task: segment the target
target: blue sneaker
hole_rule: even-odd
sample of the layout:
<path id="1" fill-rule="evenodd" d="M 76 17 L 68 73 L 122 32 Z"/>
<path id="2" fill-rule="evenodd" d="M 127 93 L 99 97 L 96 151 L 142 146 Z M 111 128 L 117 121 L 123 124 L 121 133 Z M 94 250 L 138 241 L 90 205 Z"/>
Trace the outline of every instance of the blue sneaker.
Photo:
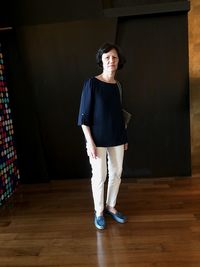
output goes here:
<path id="1" fill-rule="evenodd" d="M 102 216 L 98 216 L 97 218 L 96 214 L 94 218 L 94 223 L 97 229 L 101 229 L 99 230 L 105 229 L 106 224 L 105 221 L 104 217 Z"/>
<path id="2" fill-rule="evenodd" d="M 116 211 L 118 212 L 114 213 L 110 212 L 107 208 L 105 211 L 105 213 L 111 216 L 116 222 L 121 223 L 125 223 L 127 221 L 127 217 L 120 212 Z"/>

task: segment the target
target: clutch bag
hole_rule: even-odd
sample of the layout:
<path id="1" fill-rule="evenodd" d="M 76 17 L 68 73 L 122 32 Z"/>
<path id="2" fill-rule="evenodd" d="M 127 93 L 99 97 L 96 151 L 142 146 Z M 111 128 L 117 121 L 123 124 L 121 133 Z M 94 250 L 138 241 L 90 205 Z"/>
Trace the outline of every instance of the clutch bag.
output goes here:
<path id="1" fill-rule="evenodd" d="M 127 128 L 128 125 L 131 119 L 132 116 L 133 115 L 124 109 L 122 109 L 124 120 L 126 128 Z"/>

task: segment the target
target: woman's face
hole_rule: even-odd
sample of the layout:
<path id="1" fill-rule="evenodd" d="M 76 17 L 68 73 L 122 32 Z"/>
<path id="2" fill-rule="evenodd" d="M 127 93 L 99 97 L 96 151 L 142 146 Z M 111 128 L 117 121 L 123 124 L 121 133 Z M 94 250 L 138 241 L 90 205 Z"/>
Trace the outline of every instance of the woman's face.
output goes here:
<path id="1" fill-rule="evenodd" d="M 117 52 L 115 49 L 113 49 L 108 52 L 103 54 L 102 56 L 103 70 L 106 71 L 110 71 L 108 72 L 115 71 L 116 71 L 118 67 L 119 59 Z"/>

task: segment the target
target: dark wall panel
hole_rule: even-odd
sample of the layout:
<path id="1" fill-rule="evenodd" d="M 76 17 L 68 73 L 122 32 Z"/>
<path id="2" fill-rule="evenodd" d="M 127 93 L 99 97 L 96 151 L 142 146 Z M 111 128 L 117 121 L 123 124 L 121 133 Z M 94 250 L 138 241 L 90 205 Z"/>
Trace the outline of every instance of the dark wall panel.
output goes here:
<path id="1" fill-rule="evenodd" d="M 104 20 L 100 20 L 53 24 L 24 27 L 18 30 L 17 35 L 23 63 L 25 67 L 30 86 L 28 90 L 32 92 L 34 108 L 37 116 L 42 145 L 47 163 L 47 167 L 50 179 L 69 178 L 77 178 L 88 177 L 90 174 L 87 156 L 85 151 L 83 135 L 81 129 L 77 125 L 77 118 L 82 87 L 84 79 L 96 74 L 100 71 L 96 68 L 95 57 L 96 51 L 105 40 L 114 42 L 116 34 L 116 19 Z"/>
<path id="2" fill-rule="evenodd" d="M 9 89 L 11 108 L 12 106 L 14 128 L 18 158 L 21 180 L 23 182 L 28 182 L 30 181 L 35 182 L 46 181 L 48 180 L 48 176 L 41 139 L 41 134 L 39 128 L 36 110 L 33 101 L 33 92 L 30 90 L 31 86 L 24 64 L 22 64 L 22 57 L 16 41 L 16 37 L 13 31 L 5 31 L 1 33 L 1 41 L 5 48 L 4 53 L 7 64 L 6 73 L 7 81 Z M 22 55 L 24 54 L 22 49 Z"/>
<path id="3" fill-rule="evenodd" d="M 9 1 L 1 1 L 0 6 L 0 28 L 10 26 L 11 18 L 10 14 L 11 12 L 10 13 L 9 3 L 10 5 Z"/>
<path id="4" fill-rule="evenodd" d="M 23 180 L 30 181 L 53 179 L 82 178 L 90 176 L 90 169 L 84 145 L 84 138 L 81 130 L 76 124 L 81 92 L 84 79 L 99 72 L 95 62 L 95 52 L 104 41 L 117 41 L 121 46 L 127 58 L 127 63 L 124 69 L 118 74 L 124 85 L 124 106 L 133 113 L 133 119 L 128 130 L 130 150 L 126 153 L 124 165 L 124 176 L 129 177 L 137 177 L 190 175 L 190 141 L 188 77 L 188 59 L 187 12 L 189 8 L 189 1 L 132 1 L 92 0 L 82 1 L 76 0 L 72 2 L 61 0 L 52 2 L 35 0 L 27 1 L 21 0 L 13 3 L 12 7 L 9 11 L 15 31 L 11 31 L 12 38 L 7 40 L 11 96 L 13 103 L 14 118 L 21 170 Z"/>
<path id="5" fill-rule="evenodd" d="M 188 57 L 187 14 L 177 14 L 175 15 L 150 16 L 142 17 L 135 17 L 124 19 L 120 19 L 118 33 L 118 42 L 125 52 L 127 59 L 127 64 L 120 76 L 124 84 L 124 105 L 134 114 L 132 123 L 130 124 L 129 133 L 130 147 L 126 157 L 126 163 L 125 175 L 130 176 L 164 176 L 191 175 L 190 144 L 189 101 Z"/>
<path id="6" fill-rule="evenodd" d="M 115 7 L 121 7 L 128 6 L 126 7 L 134 6 L 150 4 L 157 4 L 164 3 L 168 2 L 168 3 L 172 2 L 170 3 L 181 2 L 185 2 L 182 0 L 166 0 L 168 1 L 164 0 L 112 0 L 111 3 L 112 1 L 112 6 Z"/>
<path id="7" fill-rule="evenodd" d="M 69 1 L 63 0 L 29 0 L 30 1 L 24 0 L 20 0 L 14 1 L 10 5 L 12 12 L 12 24 L 16 26 L 23 25 L 45 24 L 50 23 L 62 22 L 89 19 L 95 18 L 95 19 L 103 17 L 102 6 L 101 0 L 86 0 L 82 1 L 78 0 Z"/>

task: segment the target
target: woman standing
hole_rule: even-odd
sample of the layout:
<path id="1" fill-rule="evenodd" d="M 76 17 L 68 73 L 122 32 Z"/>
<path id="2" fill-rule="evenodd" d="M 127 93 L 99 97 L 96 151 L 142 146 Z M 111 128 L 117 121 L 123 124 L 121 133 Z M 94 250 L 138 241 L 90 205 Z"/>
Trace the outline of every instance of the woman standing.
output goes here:
<path id="1" fill-rule="evenodd" d="M 128 148 L 127 137 L 123 116 L 119 89 L 117 83 L 115 76 L 117 71 L 123 67 L 125 60 L 118 46 L 111 43 L 105 43 L 99 49 L 96 55 L 97 64 L 102 68 L 102 72 L 100 75 L 87 79 L 84 83 L 81 99 L 78 121 L 78 125 L 81 126 L 86 140 L 86 146 L 92 170 L 92 176 L 91 181 L 95 212 L 94 221 L 95 226 L 99 229 L 104 229 L 106 225 L 104 215 L 105 213 L 111 216 L 116 221 L 123 224 L 126 220 L 126 217 L 121 213 L 117 211 L 115 207 L 118 193 L 121 181 L 121 176 L 123 164 L 124 152 Z M 108 170 L 108 183 L 106 203 L 106 207 L 104 207 L 104 185 L 107 175 Z"/>

